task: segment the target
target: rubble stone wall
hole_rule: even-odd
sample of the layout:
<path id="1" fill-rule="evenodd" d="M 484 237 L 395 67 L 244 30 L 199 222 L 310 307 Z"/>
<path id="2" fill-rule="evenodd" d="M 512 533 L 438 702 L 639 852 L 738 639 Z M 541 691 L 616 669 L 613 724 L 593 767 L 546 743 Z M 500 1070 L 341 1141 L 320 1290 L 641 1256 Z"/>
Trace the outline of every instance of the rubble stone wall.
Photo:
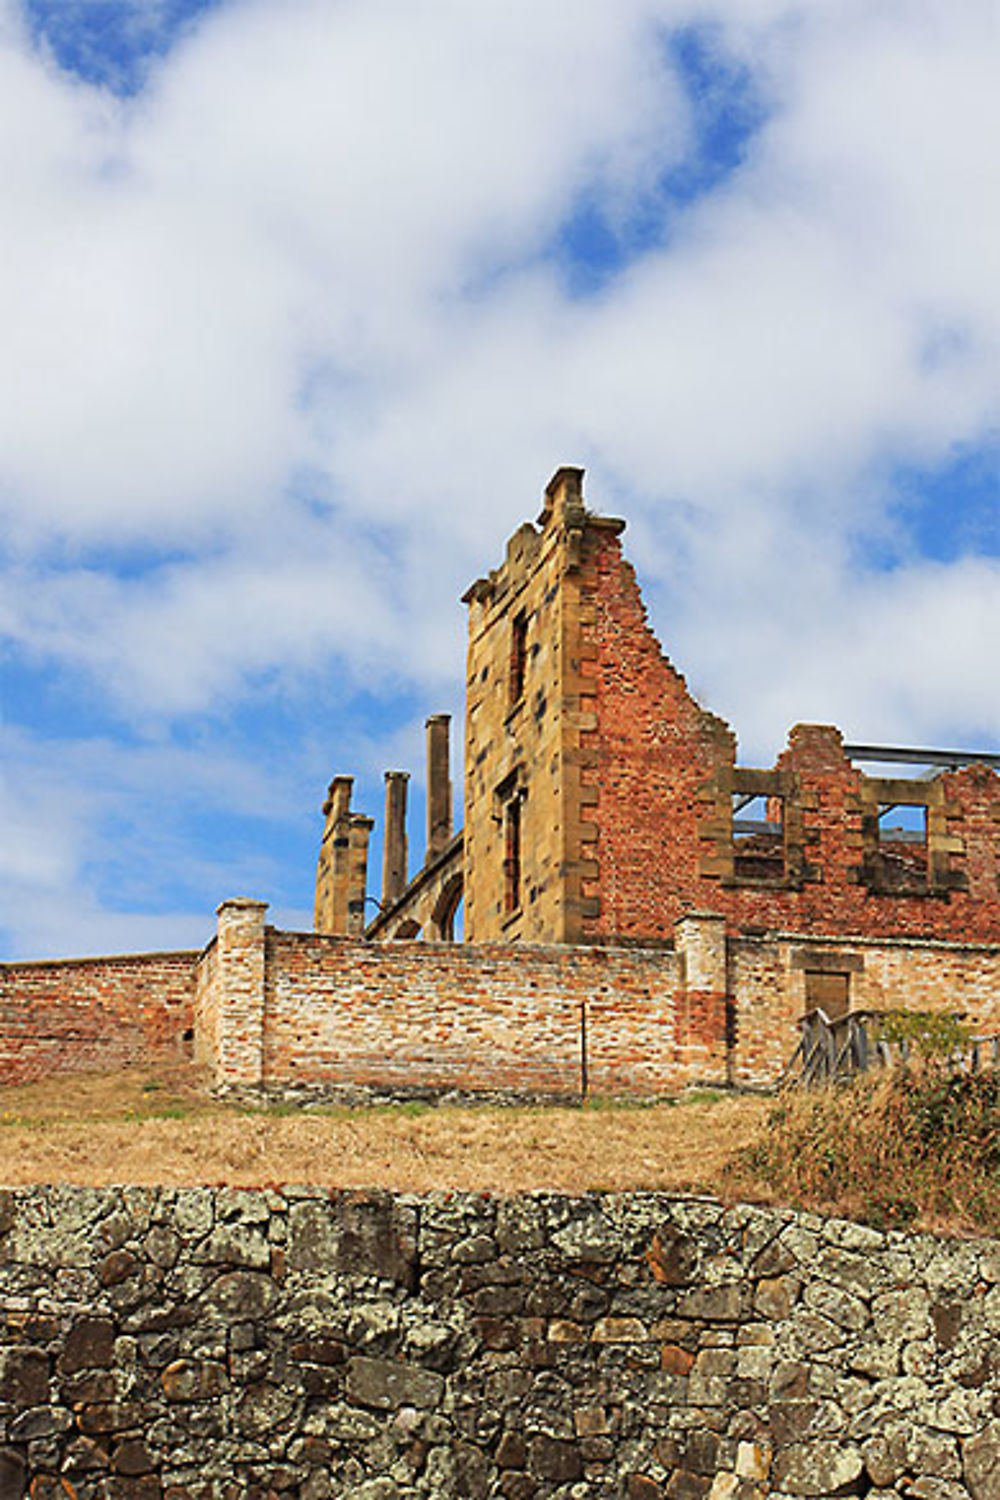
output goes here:
<path id="1" fill-rule="evenodd" d="M 33 1188 L 0 1193 L 0 1495 L 100 1500 L 263 1500 L 267 1497 L 468 1500 L 770 1500 L 867 1495 L 870 1500 L 995 1500 L 1000 1491 L 1000 1243 L 905 1235 L 786 1211 L 653 1194 L 513 1197 L 363 1194 L 288 1187 L 262 1190 Z"/>

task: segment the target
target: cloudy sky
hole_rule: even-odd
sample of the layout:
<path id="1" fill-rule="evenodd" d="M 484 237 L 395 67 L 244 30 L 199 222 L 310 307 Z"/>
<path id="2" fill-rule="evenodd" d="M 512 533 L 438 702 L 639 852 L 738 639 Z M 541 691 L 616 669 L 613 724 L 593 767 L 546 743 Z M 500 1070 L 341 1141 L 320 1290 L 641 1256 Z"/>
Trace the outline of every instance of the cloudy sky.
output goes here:
<path id="1" fill-rule="evenodd" d="M 660 637 L 702 701 L 734 722 L 746 763 L 769 763 L 795 720 L 836 721 L 852 739 L 1000 749 L 1000 10 L 985 0 L 0 0 L 0 630 L 3 640 L 0 956 L 54 955 L 201 944 L 223 897 L 259 895 L 282 925 L 309 926 L 321 796 L 335 770 L 357 774 L 356 805 L 380 813 L 384 767 L 421 767 L 423 717 L 461 709 L 465 585 L 492 564 L 560 462 L 586 465 L 589 503 L 630 520 L 627 538 Z M 411 852 L 422 844 L 416 795 Z"/>

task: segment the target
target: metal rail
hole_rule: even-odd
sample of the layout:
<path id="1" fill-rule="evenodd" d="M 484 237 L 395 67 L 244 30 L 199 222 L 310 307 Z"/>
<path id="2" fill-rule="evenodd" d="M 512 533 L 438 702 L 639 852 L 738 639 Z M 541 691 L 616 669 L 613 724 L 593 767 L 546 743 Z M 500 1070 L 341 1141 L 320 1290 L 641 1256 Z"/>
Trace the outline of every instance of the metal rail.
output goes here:
<path id="1" fill-rule="evenodd" d="M 988 752 L 911 748 L 844 743 L 844 753 L 852 760 L 917 765 L 931 765 L 953 769 L 973 763 L 982 763 L 1000 771 L 1000 754 Z"/>

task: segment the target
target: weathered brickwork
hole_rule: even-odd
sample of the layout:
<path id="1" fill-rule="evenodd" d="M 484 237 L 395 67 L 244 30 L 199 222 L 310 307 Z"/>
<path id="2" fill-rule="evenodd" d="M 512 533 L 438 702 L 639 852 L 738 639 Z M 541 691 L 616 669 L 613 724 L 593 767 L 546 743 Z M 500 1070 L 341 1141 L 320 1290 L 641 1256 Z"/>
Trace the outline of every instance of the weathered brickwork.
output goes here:
<path id="1" fill-rule="evenodd" d="M 730 1075 L 736 1084 L 758 1086 L 772 1083 L 788 1059 L 800 1016 L 817 1001 L 809 992 L 809 980 L 816 974 L 844 976 L 848 1009 L 858 1011 L 911 1010 L 962 1016 L 976 1034 L 1000 1034 L 1000 949 L 995 945 L 867 939 L 844 945 L 835 940 L 785 936 L 733 939 L 728 946 L 729 982 L 737 999 Z"/>
<path id="2" fill-rule="evenodd" d="M 37 1188 L 0 1193 L 0 1487 L 4 1500 L 264 1500 L 286 1495 L 312 1500 L 768 1500 L 867 1495 L 874 1500 L 997 1500 L 1000 1478 L 1000 1242 L 953 1242 L 777 1210 L 658 1195 L 398 1196 L 284 1187 L 261 1191 Z"/>
<path id="3" fill-rule="evenodd" d="M 194 1026 L 194 1001 L 199 955 L 191 952 L 0 965 L 0 1083 L 32 1082 L 58 1073 L 112 1068 L 189 1056 Z"/>
<path id="4" fill-rule="evenodd" d="M 721 916 L 690 913 L 675 925 L 672 941 L 659 946 L 463 944 L 367 941 L 282 932 L 266 926 L 266 903 L 238 898 L 219 907 L 217 938 L 201 953 L 9 966 L 0 971 L 6 996 L 0 1008 L 0 1083 L 30 1081 L 56 1071 L 80 1071 L 196 1056 L 221 1089 L 426 1094 L 453 1092 L 519 1097 L 561 1097 L 668 1094 L 691 1084 L 769 1085 L 779 1076 L 795 1045 L 798 1019 L 808 1007 L 815 977 L 843 979 L 845 1004 L 856 1010 L 919 1009 L 961 1013 L 982 1034 L 1000 1033 L 1000 945 L 900 939 L 839 941 L 795 934 L 731 937 Z"/>
<path id="5" fill-rule="evenodd" d="M 942 773 L 930 783 L 865 777 L 845 757 L 839 732 L 827 726 L 796 726 L 773 772 L 735 766 L 735 736 L 722 722 L 698 708 L 648 628 L 633 571 L 621 558 L 619 538 L 603 528 L 585 540 L 583 570 L 589 611 L 583 639 L 593 638 L 597 656 L 582 667 L 593 679 L 593 729 L 583 735 L 587 779 L 597 795 L 591 812 L 595 871 L 583 889 L 597 907 L 584 916 L 583 939 L 663 936 L 684 909 L 711 910 L 725 916 L 731 931 L 764 930 L 867 937 L 896 935 L 1000 941 L 1000 776 L 982 764 Z M 784 814 L 777 852 L 741 875 L 733 828 L 734 792 L 782 799 Z M 895 801 L 927 806 L 927 846 L 878 846 L 878 806 Z M 907 851 L 918 876 L 903 881 L 894 871 Z"/>
<path id="6" fill-rule="evenodd" d="M 455 1092 L 535 1097 L 578 1097 L 583 1093 L 657 1095 L 689 1083 L 726 1081 L 725 997 L 684 989 L 674 953 L 561 947 L 514 949 L 506 945 L 373 944 L 262 929 L 241 931 L 249 952 L 239 960 L 238 1048 L 220 1049 L 213 1062 L 219 1086 L 343 1090 L 369 1089 L 400 1094 Z M 222 1011 L 232 1010 L 224 996 L 229 974 L 220 944 L 214 984 Z M 248 971 L 261 975 L 255 1002 L 242 982 Z"/>
<path id="7" fill-rule="evenodd" d="M 585 536 L 582 560 L 587 655 L 583 663 L 592 726 L 583 736 L 583 783 L 590 797 L 592 874 L 583 887 L 591 905 L 584 917 L 582 936 L 592 939 L 667 937 L 674 921 L 688 909 L 724 912 L 713 884 L 699 880 L 703 789 L 718 766 L 733 762 L 735 738 L 723 722 L 700 708 L 689 695 L 683 679 L 668 662 L 649 627 L 633 571 L 622 559 L 619 536 L 603 530 Z"/>

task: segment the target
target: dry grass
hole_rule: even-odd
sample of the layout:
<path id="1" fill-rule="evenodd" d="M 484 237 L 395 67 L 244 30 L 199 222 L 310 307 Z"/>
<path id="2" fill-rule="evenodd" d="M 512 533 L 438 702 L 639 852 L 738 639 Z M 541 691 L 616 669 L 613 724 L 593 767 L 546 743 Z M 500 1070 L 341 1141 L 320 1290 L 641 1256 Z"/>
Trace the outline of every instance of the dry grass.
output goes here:
<path id="1" fill-rule="evenodd" d="M 730 1190 L 742 1196 L 765 1197 L 886 1227 L 909 1226 L 950 1233 L 1000 1233 L 1000 1074 L 963 1074 L 942 1061 L 926 1060 L 837 1087 L 785 1093 L 770 1110 L 751 1144 L 738 1153 L 728 1170 Z"/>
<path id="2" fill-rule="evenodd" d="M 152 1073 L 141 1071 L 58 1080 L 40 1086 L 0 1089 L 0 1181 L 8 1186 L 50 1182 L 100 1185 L 123 1182 L 156 1185 L 296 1183 L 416 1191 L 446 1188 L 508 1193 L 536 1189 L 566 1191 L 648 1189 L 726 1192 L 726 1164 L 755 1134 L 767 1110 L 767 1101 L 743 1096 L 694 1095 L 673 1105 L 569 1108 L 399 1107 L 289 1112 L 238 1109 L 215 1103 L 192 1068 Z"/>

